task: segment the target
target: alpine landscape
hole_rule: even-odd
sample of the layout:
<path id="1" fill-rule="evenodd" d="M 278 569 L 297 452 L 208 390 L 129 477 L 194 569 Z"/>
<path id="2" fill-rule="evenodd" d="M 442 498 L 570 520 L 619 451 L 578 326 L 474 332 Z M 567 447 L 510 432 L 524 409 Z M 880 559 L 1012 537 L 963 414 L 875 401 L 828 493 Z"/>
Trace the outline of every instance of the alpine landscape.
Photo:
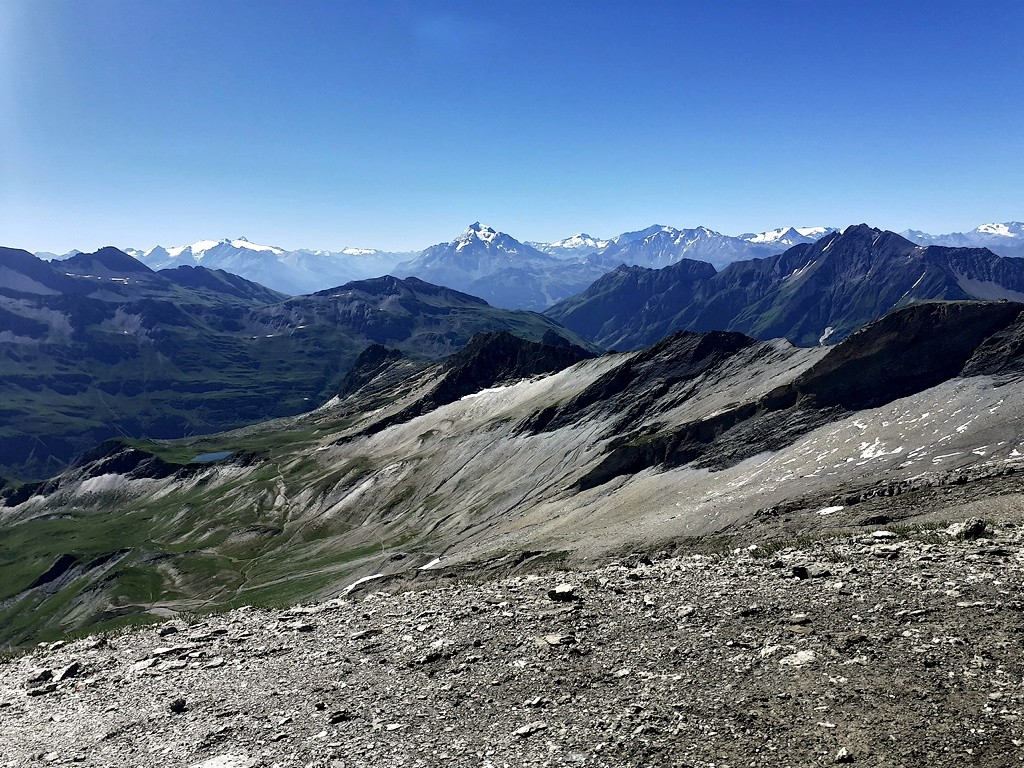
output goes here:
<path id="1" fill-rule="evenodd" d="M 1024 251 L 1022 107 L 1018 99 L 1024 12 L 1001 1 L 993 17 L 911 1 L 884 9 L 693 5 L 382 3 L 378 5 L 15 0 L 0 10 L 3 159 L 0 216 L 0 767 L 342 768 L 435 766 L 1009 766 L 1024 762 Z"/>

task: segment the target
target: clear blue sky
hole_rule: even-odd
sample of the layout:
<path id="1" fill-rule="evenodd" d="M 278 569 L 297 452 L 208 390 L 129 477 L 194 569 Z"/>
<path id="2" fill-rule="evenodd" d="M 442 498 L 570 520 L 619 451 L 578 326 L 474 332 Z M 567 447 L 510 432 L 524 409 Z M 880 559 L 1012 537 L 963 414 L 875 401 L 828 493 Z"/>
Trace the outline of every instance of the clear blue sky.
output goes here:
<path id="1" fill-rule="evenodd" d="M 656 223 L 686 227 L 704 225 L 730 234 L 789 225 L 868 223 L 885 228 L 945 232 L 1024 217 L 1024 4 L 1021 0 L 885 2 L 850 0 L 675 2 L 362 0 L 358 2 L 162 2 L 158 0 L 3 0 L 0 4 L 0 243 L 32 250 L 181 244 L 205 237 L 238 236 L 287 247 L 414 249 L 448 239 L 478 219 L 523 239 L 552 240 L 580 230 L 606 236 Z"/>

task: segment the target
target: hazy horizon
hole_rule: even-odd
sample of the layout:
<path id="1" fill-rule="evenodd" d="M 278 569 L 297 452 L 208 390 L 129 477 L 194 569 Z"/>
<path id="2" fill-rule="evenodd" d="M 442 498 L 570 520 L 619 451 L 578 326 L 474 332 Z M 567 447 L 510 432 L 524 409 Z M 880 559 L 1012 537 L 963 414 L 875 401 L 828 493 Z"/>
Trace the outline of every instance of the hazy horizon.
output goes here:
<path id="1" fill-rule="evenodd" d="M 12 0 L 0 7 L 0 227 L 5 245 L 60 254 L 74 248 L 176 246 L 204 238 L 239 237 L 288 249 L 362 247 L 404 252 L 447 240 L 478 219 L 524 240 L 553 241 L 581 231 L 604 238 L 658 223 L 684 228 L 703 226 L 731 235 L 786 226 L 844 226 L 862 221 L 884 229 L 946 233 L 1024 217 L 1024 115 L 1018 79 L 1024 68 L 1024 5 L 995 1 L 984 8 L 924 1 L 852 5 L 740 2 L 711 6 L 662 2 L 569 4 L 387 1 L 371 4 L 257 2 Z"/>

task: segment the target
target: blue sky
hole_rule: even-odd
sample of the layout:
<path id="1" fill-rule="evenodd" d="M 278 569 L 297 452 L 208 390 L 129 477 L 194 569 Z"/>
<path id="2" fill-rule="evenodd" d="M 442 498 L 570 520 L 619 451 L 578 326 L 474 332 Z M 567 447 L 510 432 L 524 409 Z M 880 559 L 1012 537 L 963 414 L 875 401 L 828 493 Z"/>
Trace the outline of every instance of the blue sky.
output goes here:
<path id="1" fill-rule="evenodd" d="M 945 232 L 1024 217 L 1024 8 L 1020 0 L 964 2 L 785 2 L 621 2 L 365 0 L 361 2 L 162 2 L 158 0 L 3 0 L 0 17 L 0 243 L 30 250 L 165 245 L 229 236 L 288 247 L 412 249 L 447 240 L 477 219 L 527 240 L 552 240 L 581 230 L 604 237 L 658 223 L 684 227 L 703 225 L 731 234 L 789 225 L 868 223 L 885 228 Z"/>

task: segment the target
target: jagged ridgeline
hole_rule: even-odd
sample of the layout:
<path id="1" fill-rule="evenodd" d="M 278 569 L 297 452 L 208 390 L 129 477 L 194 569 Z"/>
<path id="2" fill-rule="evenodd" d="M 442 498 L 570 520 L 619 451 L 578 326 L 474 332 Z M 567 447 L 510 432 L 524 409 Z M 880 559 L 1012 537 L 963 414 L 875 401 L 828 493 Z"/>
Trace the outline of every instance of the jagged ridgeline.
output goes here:
<path id="1" fill-rule="evenodd" d="M 948 300 L 1024 300 L 1024 260 L 1001 257 L 984 248 L 961 248 L 917 245 L 896 234 L 861 225 L 830 234 L 813 243 L 799 244 L 774 257 L 733 262 L 717 272 L 707 263 L 685 259 L 657 270 L 625 265 L 598 280 L 585 291 L 550 308 L 546 314 L 605 348 L 636 349 L 649 346 L 674 330 L 732 330 L 760 339 L 785 338 L 800 346 L 835 343 L 893 309 L 921 301 Z"/>
<path id="2" fill-rule="evenodd" d="M 0 640 L 17 643 L 179 611 L 254 603 L 277 604 L 337 595 L 370 576 L 400 587 L 461 575 L 498 572 L 536 561 L 576 562 L 627 549 L 659 547 L 685 538 L 724 536 L 763 539 L 827 527 L 849 527 L 942 514 L 969 501 L 981 515 L 985 504 L 1003 504 L 1021 494 L 1023 389 L 1024 306 L 1010 302 L 942 302 L 902 308 L 834 346 L 799 348 L 781 340 L 761 341 L 733 332 L 677 332 L 644 351 L 596 356 L 555 336 L 530 342 L 501 331 L 477 336 L 457 354 L 432 365 L 381 345 L 367 347 L 339 383 L 335 399 L 313 412 L 217 435 L 166 442 L 113 442 L 51 481 L 7 491 L 0 532 Z"/>
<path id="3" fill-rule="evenodd" d="M 337 394 L 357 356 L 372 343 L 387 345 L 422 361 L 441 360 L 462 348 L 476 332 L 507 331 L 534 341 L 551 334 L 582 347 L 588 343 L 541 315 L 492 308 L 480 299 L 416 280 L 385 277 L 353 283 L 311 295 L 290 298 L 226 272 L 186 266 L 156 272 L 114 248 L 50 263 L 13 248 L 0 250 L 0 475 L 33 480 L 59 472 L 73 457 L 114 436 L 160 439 L 213 432 L 310 410 Z"/>

